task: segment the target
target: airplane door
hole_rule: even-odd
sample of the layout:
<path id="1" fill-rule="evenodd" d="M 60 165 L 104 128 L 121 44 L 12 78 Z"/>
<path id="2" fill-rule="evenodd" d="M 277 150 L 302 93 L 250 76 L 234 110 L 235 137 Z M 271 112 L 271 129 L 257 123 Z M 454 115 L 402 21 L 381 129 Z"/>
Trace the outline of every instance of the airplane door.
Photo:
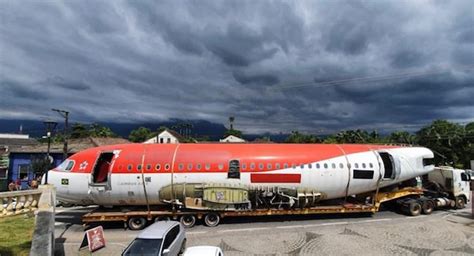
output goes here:
<path id="1" fill-rule="evenodd" d="M 230 160 L 229 162 L 228 177 L 226 178 L 231 179 L 240 179 L 240 164 L 239 160 L 237 160 L 233 159 L 235 160 Z"/>
<path id="2" fill-rule="evenodd" d="M 387 152 L 378 152 L 379 155 L 382 161 L 382 165 L 384 170 L 383 175 L 383 180 L 393 180 L 397 178 L 399 176 L 400 172 L 400 167 L 399 165 L 391 154 Z"/>
<path id="3" fill-rule="evenodd" d="M 115 159 L 114 156 L 115 156 L 113 152 L 101 152 L 98 156 L 91 174 L 89 182 L 89 193 L 96 203 L 101 204 L 105 204 L 110 203 L 112 186 L 111 179 L 112 179 L 111 170 Z"/>

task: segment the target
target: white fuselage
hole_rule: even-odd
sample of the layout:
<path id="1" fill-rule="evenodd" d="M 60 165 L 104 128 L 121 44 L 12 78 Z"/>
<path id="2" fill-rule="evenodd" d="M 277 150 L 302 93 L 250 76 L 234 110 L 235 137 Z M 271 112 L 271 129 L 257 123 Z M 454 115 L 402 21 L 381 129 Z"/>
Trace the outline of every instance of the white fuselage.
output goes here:
<path id="1" fill-rule="evenodd" d="M 57 191 L 57 197 L 59 201 L 78 204 L 121 205 L 132 205 L 161 204 L 159 193 L 160 189 L 172 183 L 233 183 L 250 186 L 273 186 L 293 188 L 306 188 L 318 191 L 324 195 L 323 199 L 332 199 L 371 191 L 423 175 L 433 170 L 434 165 L 423 165 L 423 158 L 433 158 L 433 154 L 429 149 L 418 147 L 403 147 L 372 151 L 368 151 L 350 154 L 346 154 L 328 159 L 286 167 L 282 162 L 280 168 L 266 172 L 264 174 L 295 174 L 300 175 L 300 182 L 284 182 L 260 183 L 252 182 L 251 174 L 263 173 L 257 170 L 246 170 L 241 166 L 240 179 L 229 179 L 226 171 L 209 173 L 177 172 L 166 173 L 152 172 L 130 173 L 110 173 L 106 184 L 93 184 L 91 173 L 78 173 L 65 171 L 60 168 L 50 171 L 48 182 L 56 185 Z M 381 158 L 379 152 L 385 152 L 390 154 L 392 158 L 392 169 L 389 176 L 385 164 Z M 173 163 L 170 169 L 176 169 L 178 163 Z M 266 165 L 264 158 L 260 163 L 255 163 Z M 251 169 L 247 164 L 246 169 Z"/>

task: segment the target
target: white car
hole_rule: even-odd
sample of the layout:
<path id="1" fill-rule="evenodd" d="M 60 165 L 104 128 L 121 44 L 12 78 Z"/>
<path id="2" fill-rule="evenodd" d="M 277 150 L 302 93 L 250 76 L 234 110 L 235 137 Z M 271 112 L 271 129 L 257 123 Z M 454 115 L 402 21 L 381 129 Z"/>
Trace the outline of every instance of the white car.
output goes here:
<path id="1" fill-rule="evenodd" d="M 219 247 L 211 246 L 194 246 L 192 247 L 188 247 L 185 251 L 183 255 L 184 256 L 222 256 L 224 255 L 222 251 Z"/>

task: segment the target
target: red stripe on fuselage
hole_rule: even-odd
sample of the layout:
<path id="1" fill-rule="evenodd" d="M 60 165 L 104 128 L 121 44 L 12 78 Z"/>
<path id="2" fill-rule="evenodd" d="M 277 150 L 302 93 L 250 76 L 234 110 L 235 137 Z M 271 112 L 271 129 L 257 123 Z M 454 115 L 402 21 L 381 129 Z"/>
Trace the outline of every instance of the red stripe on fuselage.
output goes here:
<path id="1" fill-rule="evenodd" d="M 301 181 L 301 174 L 258 174 L 252 173 L 251 176 L 251 182 L 254 183 L 300 183 Z"/>

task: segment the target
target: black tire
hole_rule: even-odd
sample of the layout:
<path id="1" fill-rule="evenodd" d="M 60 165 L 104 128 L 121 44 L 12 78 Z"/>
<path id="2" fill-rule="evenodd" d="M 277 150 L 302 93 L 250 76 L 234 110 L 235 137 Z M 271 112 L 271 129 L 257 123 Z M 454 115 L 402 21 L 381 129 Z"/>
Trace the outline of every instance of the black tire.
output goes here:
<path id="1" fill-rule="evenodd" d="M 220 221 L 220 216 L 216 213 L 210 213 L 205 216 L 204 221 L 205 224 L 210 227 L 214 227 L 218 225 Z"/>
<path id="2" fill-rule="evenodd" d="M 428 215 L 432 213 L 434 209 L 434 202 L 430 200 L 427 200 L 422 203 L 422 210 L 423 214 L 424 214 Z"/>
<path id="3" fill-rule="evenodd" d="M 187 242 L 186 238 L 185 238 L 181 246 L 179 253 L 181 256 L 183 254 L 186 248 L 186 240 Z"/>
<path id="4" fill-rule="evenodd" d="M 455 206 L 456 209 L 461 209 L 465 208 L 465 202 L 463 197 L 456 197 Z"/>
<path id="5" fill-rule="evenodd" d="M 128 221 L 128 228 L 131 230 L 141 230 L 146 227 L 147 223 L 147 222 L 146 218 L 142 217 L 130 217 Z"/>
<path id="6" fill-rule="evenodd" d="M 422 210 L 422 208 L 419 202 L 415 201 L 413 201 L 409 203 L 408 208 L 409 211 L 408 212 L 410 216 L 417 216 L 421 214 Z"/>
<path id="7" fill-rule="evenodd" d="M 193 215 L 182 215 L 180 219 L 181 224 L 186 228 L 190 228 L 194 226 L 196 222 L 196 217 Z"/>

